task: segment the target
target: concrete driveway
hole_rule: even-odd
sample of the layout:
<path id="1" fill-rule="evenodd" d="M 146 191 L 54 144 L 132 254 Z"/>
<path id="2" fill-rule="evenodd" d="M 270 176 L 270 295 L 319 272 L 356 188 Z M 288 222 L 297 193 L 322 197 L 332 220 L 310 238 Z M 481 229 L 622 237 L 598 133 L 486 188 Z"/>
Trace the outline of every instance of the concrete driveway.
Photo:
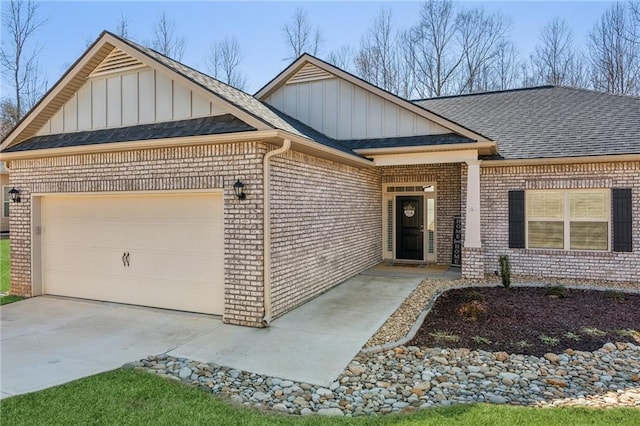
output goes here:
<path id="1" fill-rule="evenodd" d="M 124 363 L 138 360 L 149 355 L 163 353 L 217 364 L 270 376 L 327 386 L 339 375 L 370 337 L 397 308 L 422 279 L 419 275 L 396 277 L 368 272 L 353 278 L 276 320 L 267 329 L 256 329 L 223 324 L 219 317 L 108 303 L 42 296 L 1 307 L 1 364 L 0 391 L 2 397 L 35 391 L 79 378 L 120 367 Z"/>

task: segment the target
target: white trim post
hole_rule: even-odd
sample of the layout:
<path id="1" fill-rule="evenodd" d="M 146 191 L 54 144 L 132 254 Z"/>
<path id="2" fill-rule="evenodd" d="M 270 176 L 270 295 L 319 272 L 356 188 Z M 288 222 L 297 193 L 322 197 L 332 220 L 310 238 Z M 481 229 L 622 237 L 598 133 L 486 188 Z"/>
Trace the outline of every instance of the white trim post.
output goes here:
<path id="1" fill-rule="evenodd" d="M 477 248 L 481 248 L 481 233 L 480 210 L 480 166 L 481 160 L 466 160 L 468 166 L 467 181 L 466 206 L 466 213 L 465 236 L 464 247 Z"/>

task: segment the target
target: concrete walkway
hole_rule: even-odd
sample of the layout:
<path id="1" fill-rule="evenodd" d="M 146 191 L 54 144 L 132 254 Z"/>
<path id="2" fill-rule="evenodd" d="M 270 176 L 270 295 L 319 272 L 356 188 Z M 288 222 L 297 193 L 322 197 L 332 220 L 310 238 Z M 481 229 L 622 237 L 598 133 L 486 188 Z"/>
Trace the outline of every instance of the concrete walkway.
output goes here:
<path id="1" fill-rule="evenodd" d="M 327 386 L 339 375 L 370 337 L 388 318 L 424 277 L 421 272 L 399 277 L 389 273 L 378 273 L 369 271 L 351 279 L 276 320 L 267 329 L 256 329 L 223 324 L 219 317 L 115 304 L 42 296 L 1 307 L 1 364 L 0 391 L 2 397 L 30 392 L 119 367 L 123 364 L 149 355 L 165 353 L 281 378 Z"/>

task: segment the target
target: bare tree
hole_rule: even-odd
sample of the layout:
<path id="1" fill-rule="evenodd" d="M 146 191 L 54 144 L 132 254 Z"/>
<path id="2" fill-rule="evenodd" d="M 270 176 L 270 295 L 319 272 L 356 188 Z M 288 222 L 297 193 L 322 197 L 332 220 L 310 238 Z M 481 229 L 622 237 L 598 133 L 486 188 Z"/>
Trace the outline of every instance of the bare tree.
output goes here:
<path id="1" fill-rule="evenodd" d="M 456 22 L 458 37 L 463 59 L 460 72 L 458 93 L 470 93 L 481 90 L 487 90 L 490 84 L 488 77 L 493 62 L 499 54 L 499 50 L 510 25 L 509 21 L 500 13 L 489 14 L 482 8 L 476 8 L 461 11 L 457 16 Z"/>
<path id="2" fill-rule="evenodd" d="M 17 116 L 15 109 L 16 106 L 15 103 L 8 99 L 3 99 L 0 103 L 0 141 L 9 133 L 16 123 L 15 117 Z"/>
<path id="3" fill-rule="evenodd" d="M 336 50 L 331 51 L 327 59 L 328 62 L 346 71 L 350 71 L 352 70 L 355 53 L 353 48 L 348 45 L 342 45 Z"/>
<path id="4" fill-rule="evenodd" d="M 312 55 L 316 56 L 320 53 L 323 40 L 319 27 L 313 29 L 307 15 L 307 12 L 301 8 L 297 8 L 292 16 L 291 21 L 285 24 L 282 29 L 289 56 L 284 60 L 292 60 L 297 58 L 304 53 L 308 53 Z"/>
<path id="5" fill-rule="evenodd" d="M 175 60 L 180 61 L 184 55 L 186 43 L 184 38 L 176 34 L 175 26 L 175 22 L 169 19 L 164 10 L 153 28 L 154 37 L 151 43 L 151 47 L 160 53 Z"/>
<path id="6" fill-rule="evenodd" d="M 585 72 L 581 55 L 574 45 L 572 33 L 566 21 L 559 18 L 555 18 L 543 27 L 540 33 L 538 42 L 531 57 L 532 81 L 537 84 L 545 84 L 575 86 L 584 86 L 586 82 L 584 76 Z"/>
<path id="7" fill-rule="evenodd" d="M 506 38 L 504 38 L 497 48 L 495 57 L 487 71 L 487 75 L 483 79 L 488 82 L 485 90 L 506 90 L 514 88 L 518 86 L 521 80 L 521 71 L 520 62 L 518 58 L 518 53 L 513 42 Z"/>
<path id="8" fill-rule="evenodd" d="M 206 59 L 207 65 L 212 76 L 223 82 L 241 90 L 245 89 L 247 78 L 240 72 L 240 68 L 242 57 L 240 45 L 236 37 L 228 37 L 219 42 L 214 42 L 210 45 L 208 57 Z"/>
<path id="9" fill-rule="evenodd" d="M 408 62 L 403 61 L 404 46 L 402 42 L 402 34 L 396 34 L 393 29 L 392 14 L 390 10 L 382 8 L 373 23 L 361 40 L 359 49 L 354 58 L 354 70 L 357 75 L 367 81 L 381 88 L 403 97 L 409 97 L 413 89 L 409 79 L 411 71 L 407 66 Z"/>
<path id="10" fill-rule="evenodd" d="M 418 24 L 412 30 L 413 57 L 411 62 L 413 66 L 416 83 L 416 91 L 420 97 L 439 96 L 453 92 L 453 84 L 458 70 L 464 58 L 461 50 L 457 47 L 455 38 L 456 30 L 456 25 L 452 1 L 427 0 L 422 7 Z"/>
<path id="11" fill-rule="evenodd" d="M 121 37 L 125 39 L 129 37 L 129 28 L 130 22 L 127 16 L 121 11 L 120 19 L 117 23 L 116 28 L 116 34 Z"/>
<path id="12" fill-rule="evenodd" d="M 11 118 L 11 125 L 17 123 L 22 117 L 38 100 L 46 90 L 46 81 L 42 79 L 38 69 L 38 55 L 41 49 L 38 45 L 30 43 L 35 32 L 47 21 L 38 17 L 38 4 L 31 0 L 12 0 L 4 4 L 2 16 L 3 32 L 9 36 L 3 41 L 0 51 L 0 62 L 3 73 L 6 77 L 13 91 L 11 99 L 2 99 L 2 119 Z M 13 107 L 7 107 L 8 103 L 13 103 Z"/>
<path id="13" fill-rule="evenodd" d="M 635 34 L 632 12 L 632 8 L 620 3 L 614 3 L 602 16 L 588 36 L 588 44 L 593 86 L 597 90 L 618 94 L 631 95 L 640 95 L 640 44 L 629 34 Z"/>

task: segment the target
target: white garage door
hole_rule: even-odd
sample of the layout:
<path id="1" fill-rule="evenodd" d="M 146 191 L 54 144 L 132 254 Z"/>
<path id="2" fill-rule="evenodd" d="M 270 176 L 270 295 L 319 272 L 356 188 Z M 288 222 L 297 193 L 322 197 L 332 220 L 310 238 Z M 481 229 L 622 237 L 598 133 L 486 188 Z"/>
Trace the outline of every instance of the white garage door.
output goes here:
<path id="1" fill-rule="evenodd" d="M 43 292 L 47 294 L 75 297 L 222 315 L 224 302 L 223 228 L 223 202 L 221 194 L 204 194 L 158 195 L 136 194 L 132 195 L 84 196 L 59 196 L 43 197 L 41 226 Z"/>

